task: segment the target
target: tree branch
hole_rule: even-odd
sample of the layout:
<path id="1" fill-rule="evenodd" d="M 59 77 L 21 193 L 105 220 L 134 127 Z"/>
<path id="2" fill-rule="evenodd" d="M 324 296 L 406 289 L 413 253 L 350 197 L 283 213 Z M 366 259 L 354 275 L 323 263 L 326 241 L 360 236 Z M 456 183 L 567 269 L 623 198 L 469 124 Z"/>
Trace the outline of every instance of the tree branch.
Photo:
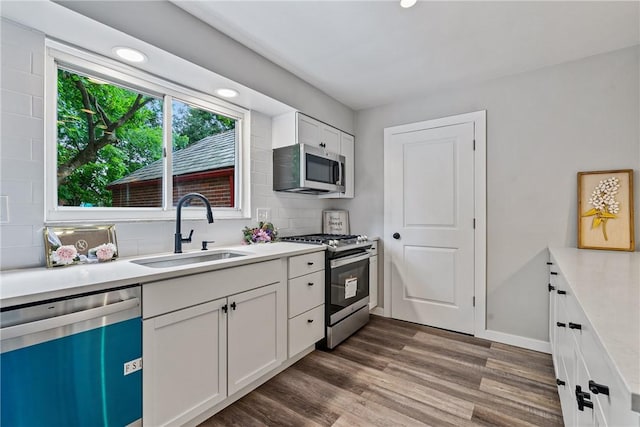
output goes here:
<path id="1" fill-rule="evenodd" d="M 136 112 L 150 102 L 153 98 L 144 98 L 142 94 L 138 94 L 136 98 L 125 114 L 123 114 L 116 122 L 111 122 L 104 111 L 94 99 L 94 103 L 99 114 L 107 127 L 103 136 L 96 140 L 95 133 L 95 124 L 90 113 L 87 113 L 87 118 L 89 134 L 89 140 L 85 147 L 65 163 L 58 166 L 57 176 L 58 186 L 64 183 L 69 176 L 78 168 L 85 164 L 96 160 L 99 150 L 110 144 L 115 145 L 120 142 L 115 135 L 115 130 L 123 125 L 134 116 Z M 76 85 L 82 94 L 83 104 L 87 110 L 91 110 L 91 97 L 84 86 L 81 81 L 76 81 Z"/>

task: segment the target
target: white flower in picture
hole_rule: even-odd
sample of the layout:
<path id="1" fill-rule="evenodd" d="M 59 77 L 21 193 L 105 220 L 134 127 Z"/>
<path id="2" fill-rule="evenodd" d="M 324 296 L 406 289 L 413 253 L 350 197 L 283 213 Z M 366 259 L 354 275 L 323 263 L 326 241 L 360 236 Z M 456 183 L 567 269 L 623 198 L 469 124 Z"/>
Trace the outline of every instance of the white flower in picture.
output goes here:
<path id="1" fill-rule="evenodd" d="M 610 177 L 599 182 L 589 198 L 588 203 L 593 207 L 581 216 L 586 217 L 593 216 L 592 229 L 598 228 L 601 224 L 605 241 L 608 240 L 606 229 L 606 224 L 609 219 L 615 219 L 620 211 L 620 202 L 616 201 L 615 197 L 620 187 L 620 180 L 616 177 Z"/>

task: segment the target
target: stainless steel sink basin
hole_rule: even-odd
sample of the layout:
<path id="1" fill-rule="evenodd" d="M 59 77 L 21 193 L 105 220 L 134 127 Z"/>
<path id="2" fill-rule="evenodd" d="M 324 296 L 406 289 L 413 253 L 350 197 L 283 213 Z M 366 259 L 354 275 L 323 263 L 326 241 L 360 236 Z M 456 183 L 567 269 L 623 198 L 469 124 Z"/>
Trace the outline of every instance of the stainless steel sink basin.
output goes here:
<path id="1" fill-rule="evenodd" d="M 145 259 L 133 260 L 130 262 L 143 266 L 155 268 L 164 268 L 171 267 L 222 260 L 239 257 L 246 256 L 246 253 L 227 251 L 222 250 L 220 251 L 209 251 L 200 253 L 178 254 Z"/>

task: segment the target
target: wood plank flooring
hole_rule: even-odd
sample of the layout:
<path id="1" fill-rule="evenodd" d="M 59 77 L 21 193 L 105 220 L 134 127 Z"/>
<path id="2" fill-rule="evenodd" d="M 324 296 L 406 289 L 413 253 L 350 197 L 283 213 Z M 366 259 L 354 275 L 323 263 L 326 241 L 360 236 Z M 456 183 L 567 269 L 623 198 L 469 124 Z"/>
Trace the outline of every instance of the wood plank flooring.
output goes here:
<path id="1" fill-rule="evenodd" d="M 370 323 L 331 352 L 315 351 L 282 373 L 203 423 L 202 427 L 227 426 L 350 426 L 563 426 L 551 355 L 531 351 L 451 332 L 380 317 L 372 316 Z"/>

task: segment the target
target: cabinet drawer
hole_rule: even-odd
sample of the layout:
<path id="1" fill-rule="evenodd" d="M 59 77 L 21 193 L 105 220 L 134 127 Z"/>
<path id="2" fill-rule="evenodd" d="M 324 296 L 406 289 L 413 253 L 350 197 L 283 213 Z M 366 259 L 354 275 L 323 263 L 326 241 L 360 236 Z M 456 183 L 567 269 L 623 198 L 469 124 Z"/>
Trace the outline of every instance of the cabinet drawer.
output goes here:
<path id="1" fill-rule="evenodd" d="M 289 258 L 289 264 L 288 277 L 293 278 L 314 272 L 324 270 L 324 265 L 325 255 L 324 250 L 304 255 L 294 256 Z"/>
<path id="2" fill-rule="evenodd" d="M 289 320 L 289 357 L 293 356 L 325 337 L 324 336 L 324 304 L 299 315 L 294 318 Z"/>
<path id="3" fill-rule="evenodd" d="M 324 303 L 325 295 L 325 270 L 302 276 L 289 280 L 289 303 L 288 307 L 289 313 L 289 318 L 292 318 L 319 305 Z"/>

